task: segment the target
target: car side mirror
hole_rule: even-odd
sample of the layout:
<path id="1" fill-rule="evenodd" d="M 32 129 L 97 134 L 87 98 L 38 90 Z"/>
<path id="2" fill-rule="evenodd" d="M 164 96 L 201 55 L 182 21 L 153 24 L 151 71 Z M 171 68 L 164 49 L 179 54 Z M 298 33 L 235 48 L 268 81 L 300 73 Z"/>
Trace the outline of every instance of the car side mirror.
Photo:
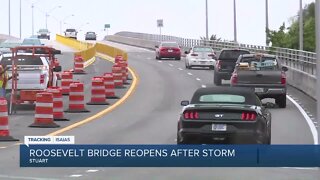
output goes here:
<path id="1" fill-rule="evenodd" d="M 42 43 L 41 45 L 44 46 L 46 44 Z"/>
<path id="2" fill-rule="evenodd" d="M 185 100 L 183 101 L 181 101 L 181 106 L 185 106 L 189 105 L 189 101 Z"/>
<path id="3" fill-rule="evenodd" d="M 55 50 L 54 49 L 53 54 L 61 54 L 61 50 Z"/>
<path id="4" fill-rule="evenodd" d="M 53 69 L 54 72 L 61 72 L 62 71 L 62 67 L 60 66 L 55 66 Z"/>
<path id="5" fill-rule="evenodd" d="M 187 51 L 183 52 L 186 54 L 189 54 L 189 52 Z"/>
<path id="6" fill-rule="evenodd" d="M 159 48 L 158 44 L 157 46 L 156 44 L 155 48 Z"/>
<path id="7" fill-rule="evenodd" d="M 282 66 L 282 71 L 286 72 L 287 70 L 288 72 L 288 68 L 286 66 Z"/>

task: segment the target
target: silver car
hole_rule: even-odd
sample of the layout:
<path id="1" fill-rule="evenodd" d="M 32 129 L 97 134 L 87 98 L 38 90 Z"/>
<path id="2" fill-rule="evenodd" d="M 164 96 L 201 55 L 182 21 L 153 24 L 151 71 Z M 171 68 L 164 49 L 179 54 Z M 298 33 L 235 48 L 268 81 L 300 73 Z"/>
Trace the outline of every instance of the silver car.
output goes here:
<path id="1" fill-rule="evenodd" d="M 210 69 L 214 69 L 216 55 L 214 51 L 211 47 L 205 46 L 194 46 L 194 47 L 190 49 L 191 50 L 185 52 L 186 56 L 185 63 L 185 65 L 187 69 L 191 69 L 193 67 L 209 67 Z"/>

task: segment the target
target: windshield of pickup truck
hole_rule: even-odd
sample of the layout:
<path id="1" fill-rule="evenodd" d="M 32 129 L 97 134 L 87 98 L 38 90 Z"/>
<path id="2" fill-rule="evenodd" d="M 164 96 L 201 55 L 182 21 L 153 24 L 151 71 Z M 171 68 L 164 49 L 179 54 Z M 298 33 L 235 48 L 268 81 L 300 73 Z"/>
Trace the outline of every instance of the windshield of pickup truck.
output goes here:
<path id="1" fill-rule="evenodd" d="M 240 55 L 246 54 L 250 54 L 250 52 L 249 51 L 241 50 L 222 50 L 219 57 L 219 60 L 237 60 Z"/>
<path id="2" fill-rule="evenodd" d="M 17 65 L 43 65 L 43 63 L 41 59 L 41 57 L 33 56 L 17 56 Z M 0 64 L 4 66 L 11 65 L 12 65 L 12 58 L 10 57 L 3 57 L 0 62 Z"/>
<path id="3" fill-rule="evenodd" d="M 264 57 L 260 58 L 252 57 L 244 57 L 244 59 L 243 57 L 238 65 L 237 64 L 238 69 L 243 70 L 251 70 L 255 71 L 260 70 L 279 70 L 279 66 L 276 59 L 271 57 Z"/>

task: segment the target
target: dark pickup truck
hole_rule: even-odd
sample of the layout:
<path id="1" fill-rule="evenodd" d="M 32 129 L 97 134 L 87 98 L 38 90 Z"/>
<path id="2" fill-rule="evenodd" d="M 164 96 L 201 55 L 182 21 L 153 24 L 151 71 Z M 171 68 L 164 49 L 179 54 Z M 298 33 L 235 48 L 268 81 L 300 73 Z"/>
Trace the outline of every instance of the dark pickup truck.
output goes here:
<path id="1" fill-rule="evenodd" d="M 236 62 L 239 56 L 243 54 L 250 54 L 250 52 L 246 50 L 236 49 L 222 49 L 218 57 L 214 70 L 214 84 L 218 86 L 219 85 L 221 85 L 222 79 L 226 80 L 230 80 L 231 75 L 234 70 Z"/>
<path id="2" fill-rule="evenodd" d="M 235 69 L 230 80 L 231 82 L 231 86 L 248 87 L 252 87 L 260 99 L 269 98 L 274 98 L 277 105 L 281 108 L 286 108 L 286 76 L 285 72 L 289 69 L 287 67 L 281 66 L 280 62 L 277 60 L 276 56 L 272 55 L 264 54 L 247 54 L 239 56 L 237 61 Z"/>

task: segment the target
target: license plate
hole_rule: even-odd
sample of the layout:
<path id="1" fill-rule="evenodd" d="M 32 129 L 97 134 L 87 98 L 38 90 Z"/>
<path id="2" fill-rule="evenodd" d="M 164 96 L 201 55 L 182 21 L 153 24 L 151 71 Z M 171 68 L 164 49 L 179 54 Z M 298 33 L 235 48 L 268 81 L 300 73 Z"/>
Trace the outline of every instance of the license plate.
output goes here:
<path id="1" fill-rule="evenodd" d="M 212 124 L 212 131 L 226 131 L 227 127 L 227 125 L 225 124 Z"/>
<path id="2" fill-rule="evenodd" d="M 264 92 L 264 88 L 255 88 L 255 92 L 258 93 Z"/>
<path id="3" fill-rule="evenodd" d="M 206 62 L 205 61 L 201 61 L 201 64 L 205 64 Z"/>
<path id="4" fill-rule="evenodd" d="M 173 52 L 173 50 L 168 50 L 168 52 Z"/>

